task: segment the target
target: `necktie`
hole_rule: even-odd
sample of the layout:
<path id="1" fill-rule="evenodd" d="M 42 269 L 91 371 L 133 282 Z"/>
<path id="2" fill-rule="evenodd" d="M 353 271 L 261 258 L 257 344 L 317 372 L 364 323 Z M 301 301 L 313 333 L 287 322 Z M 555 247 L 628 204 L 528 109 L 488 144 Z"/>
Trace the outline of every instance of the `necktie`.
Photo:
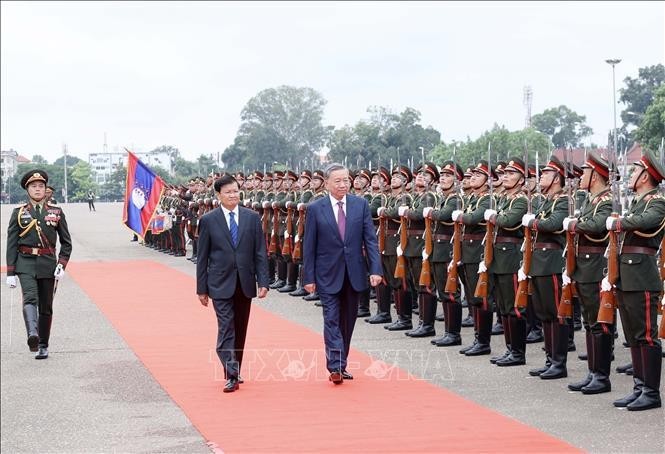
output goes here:
<path id="1" fill-rule="evenodd" d="M 237 247 L 238 243 L 238 226 L 235 220 L 235 213 L 232 211 L 229 212 L 230 220 L 230 232 L 232 241 L 234 248 Z"/>
<path id="2" fill-rule="evenodd" d="M 343 208 L 343 203 L 344 202 L 341 201 L 337 202 L 338 208 L 338 227 L 341 238 L 344 240 L 345 234 L 345 229 L 346 219 L 345 214 Z"/>
<path id="3" fill-rule="evenodd" d="M 37 205 L 36 204 L 35 209 L 37 216 L 41 216 L 41 214 L 40 205 Z"/>

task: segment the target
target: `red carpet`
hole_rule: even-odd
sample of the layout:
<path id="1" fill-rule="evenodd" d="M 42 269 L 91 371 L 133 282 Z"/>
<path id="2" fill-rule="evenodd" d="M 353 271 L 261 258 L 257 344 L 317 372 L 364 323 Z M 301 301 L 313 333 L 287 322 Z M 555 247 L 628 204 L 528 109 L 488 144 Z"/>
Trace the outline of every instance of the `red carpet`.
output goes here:
<path id="1" fill-rule="evenodd" d="M 577 451 L 574 447 L 549 435 L 462 398 L 444 389 L 420 380 L 405 380 L 407 373 L 396 369 L 383 380 L 367 373 L 373 360 L 364 353 L 353 350 L 349 358 L 357 364 L 351 370 L 356 380 L 335 386 L 328 382 L 321 335 L 261 308 L 260 300 L 253 301 L 246 356 L 242 373 L 246 383 L 234 394 L 222 394 L 223 374 L 214 350 L 216 338 L 216 321 L 212 307 L 204 308 L 196 299 L 194 278 L 152 261 L 108 263 L 71 263 L 67 271 L 97 305 L 163 388 L 182 409 L 205 438 L 225 452 L 497 452 L 551 452 Z"/>

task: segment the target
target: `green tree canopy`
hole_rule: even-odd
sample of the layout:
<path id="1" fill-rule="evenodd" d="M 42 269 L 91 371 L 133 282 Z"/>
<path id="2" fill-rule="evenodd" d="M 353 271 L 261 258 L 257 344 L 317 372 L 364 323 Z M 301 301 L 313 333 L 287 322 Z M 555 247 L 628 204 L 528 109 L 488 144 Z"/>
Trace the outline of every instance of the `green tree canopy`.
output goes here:
<path id="1" fill-rule="evenodd" d="M 624 104 L 626 107 L 621 113 L 621 119 L 623 123 L 619 132 L 621 139 L 619 143 L 621 147 L 631 147 L 636 138 L 634 135 L 635 129 L 641 125 L 644 117 L 648 108 L 652 103 L 654 99 L 656 91 L 665 84 L 665 66 L 661 64 L 645 67 L 638 69 L 638 78 L 627 77 L 624 79 L 625 87 L 619 90 L 620 95 L 619 102 Z"/>
<path id="2" fill-rule="evenodd" d="M 658 150 L 662 140 L 665 136 L 665 84 L 655 91 L 655 97 L 652 103 L 646 110 L 639 127 L 635 132 L 635 139 L 639 141 L 643 146 L 654 151 Z"/>
<path id="3" fill-rule="evenodd" d="M 586 117 L 575 112 L 563 104 L 558 107 L 547 109 L 543 113 L 532 116 L 532 124 L 535 129 L 547 135 L 556 148 L 560 148 L 582 146 L 582 140 L 592 134 L 593 130 L 585 124 Z"/>

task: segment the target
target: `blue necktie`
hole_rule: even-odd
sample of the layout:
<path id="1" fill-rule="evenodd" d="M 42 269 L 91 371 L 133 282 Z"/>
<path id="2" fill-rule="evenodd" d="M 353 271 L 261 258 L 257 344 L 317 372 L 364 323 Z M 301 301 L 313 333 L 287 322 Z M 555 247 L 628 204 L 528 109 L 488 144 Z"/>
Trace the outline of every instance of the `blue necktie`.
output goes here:
<path id="1" fill-rule="evenodd" d="M 235 220 L 235 213 L 232 211 L 229 212 L 230 220 L 230 232 L 232 241 L 234 248 L 237 247 L 238 243 L 238 226 Z"/>

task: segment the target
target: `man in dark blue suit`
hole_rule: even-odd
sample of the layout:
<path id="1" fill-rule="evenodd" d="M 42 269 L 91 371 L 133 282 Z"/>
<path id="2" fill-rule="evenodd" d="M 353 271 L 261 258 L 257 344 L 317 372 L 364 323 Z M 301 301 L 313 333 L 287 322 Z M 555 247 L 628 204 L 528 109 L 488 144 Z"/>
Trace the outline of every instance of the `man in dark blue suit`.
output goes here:
<path id="1" fill-rule="evenodd" d="M 331 382 L 341 384 L 344 379 L 353 379 L 352 375 L 346 371 L 347 361 L 351 339 L 357 315 L 359 294 L 367 289 L 368 265 L 371 286 L 377 286 L 382 280 L 382 269 L 379 256 L 377 240 L 368 203 L 365 199 L 347 193 L 351 184 L 348 170 L 343 165 L 334 163 L 328 166 L 325 172 L 325 184 L 330 196 L 318 199 L 307 207 L 307 211 L 303 249 L 304 272 L 303 281 L 308 292 L 318 291 L 323 308 L 325 353 Z"/>
<path id="2" fill-rule="evenodd" d="M 239 377 L 250 311 L 251 299 L 257 296 L 258 283 L 258 298 L 264 298 L 268 291 L 268 269 L 265 240 L 259 216 L 252 210 L 239 206 L 239 187 L 233 176 L 226 174 L 214 182 L 214 189 L 220 201 L 220 207 L 204 215 L 199 222 L 197 273 L 197 294 L 202 305 L 207 307 L 209 299 L 212 299 L 218 322 L 218 333 L 216 351 L 224 368 L 227 381 L 223 391 L 230 392 L 237 390 L 242 381 Z"/>

